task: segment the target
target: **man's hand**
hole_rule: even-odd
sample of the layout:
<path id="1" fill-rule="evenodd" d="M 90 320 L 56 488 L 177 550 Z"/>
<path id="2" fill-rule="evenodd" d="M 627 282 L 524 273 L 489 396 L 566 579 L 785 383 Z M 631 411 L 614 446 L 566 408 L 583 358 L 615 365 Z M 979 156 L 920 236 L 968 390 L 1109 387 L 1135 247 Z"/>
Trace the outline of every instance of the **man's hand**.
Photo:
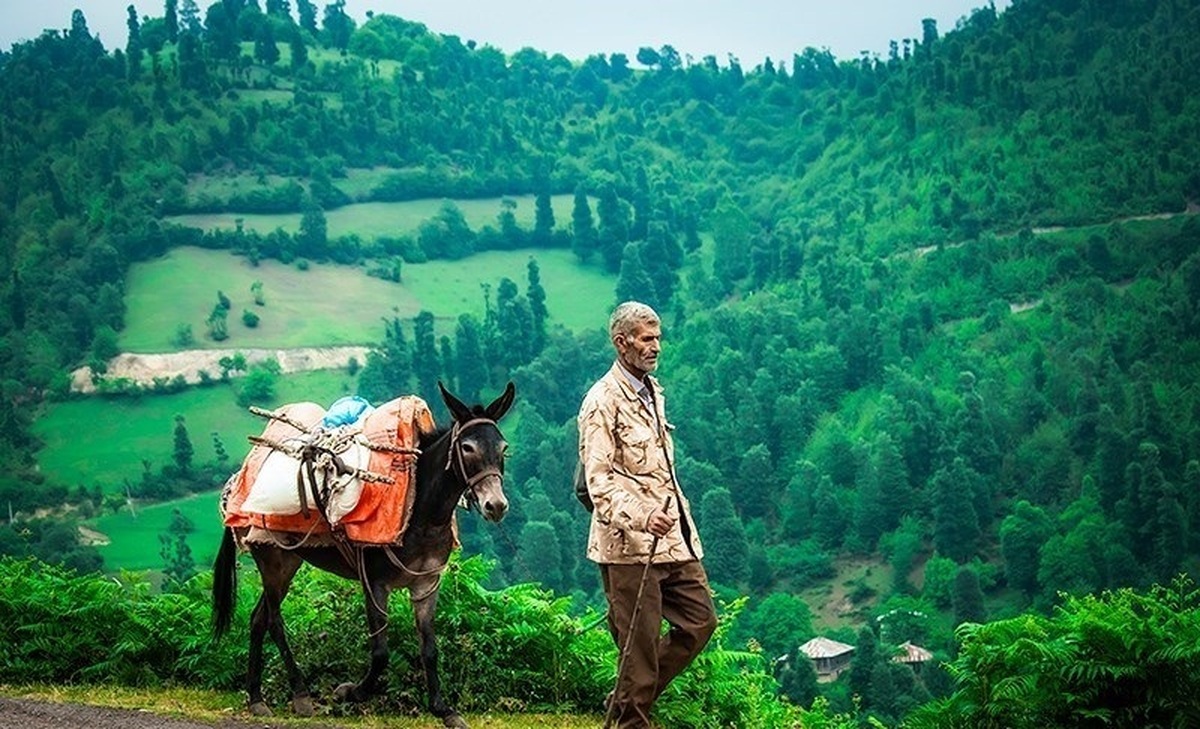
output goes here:
<path id="1" fill-rule="evenodd" d="M 647 522 L 647 531 L 657 537 L 663 537 L 667 535 L 673 527 L 676 520 L 661 510 L 657 510 L 651 515 Z"/>

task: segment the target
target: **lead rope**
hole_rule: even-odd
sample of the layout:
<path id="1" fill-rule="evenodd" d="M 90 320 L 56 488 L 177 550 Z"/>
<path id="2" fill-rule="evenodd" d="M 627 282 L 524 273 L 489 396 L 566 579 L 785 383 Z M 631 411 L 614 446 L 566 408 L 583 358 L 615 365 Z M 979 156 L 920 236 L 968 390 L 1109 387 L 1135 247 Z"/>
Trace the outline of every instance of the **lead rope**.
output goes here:
<path id="1" fill-rule="evenodd" d="M 652 540 L 647 561 L 643 569 L 636 598 L 631 616 L 630 625 L 626 635 L 625 644 L 621 651 L 619 658 L 615 685 L 611 696 L 609 700 L 603 727 L 607 729 L 612 725 L 621 683 L 626 666 L 629 652 L 632 646 L 634 631 L 642 605 L 642 601 L 649 571 L 659 544 L 660 537 L 655 535 Z M 664 514 L 669 508 L 671 496 L 667 496 L 663 506 Z"/>

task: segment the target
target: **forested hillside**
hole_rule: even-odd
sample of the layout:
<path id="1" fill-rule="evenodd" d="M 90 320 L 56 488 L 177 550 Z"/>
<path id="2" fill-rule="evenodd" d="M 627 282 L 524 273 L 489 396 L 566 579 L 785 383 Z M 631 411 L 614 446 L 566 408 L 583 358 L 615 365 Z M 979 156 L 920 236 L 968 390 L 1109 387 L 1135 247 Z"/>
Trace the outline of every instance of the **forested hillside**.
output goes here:
<path id="1" fill-rule="evenodd" d="M 821 631 L 858 647 L 854 670 L 822 690 L 843 710 L 857 692 L 866 710 L 891 723 L 951 684 L 933 664 L 919 674 L 885 659 L 904 640 L 952 657 L 954 625 L 1048 610 L 1067 594 L 1149 585 L 1200 572 L 1200 111 L 1200 4 L 1192 0 L 1018 0 L 1002 13 L 986 5 L 950 31 L 926 21 L 919 38 L 900 36 L 886 56 L 839 59 L 812 48 L 745 68 L 734 58 L 682 58 L 671 46 L 573 61 L 527 49 L 511 54 L 382 14 L 357 25 L 339 0 L 319 9 L 306 0 L 222 0 L 207 7 L 167 0 L 162 18 L 131 15 L 128 47 L 104 49 L 83 17 L 0 54 L 0 499 L 26 519 L 35 508 L 91 499 L 86 484 L 56 483 L 39 474 L 30 424 L 44 402 L 69 397 L 68 372 L 89 361 L 97 372 L 120 348 L 128 267 L 183 244 L 227 250 L 246 259 L 360 264 L 378 276 L 430 258 L 462 262 L 481 250 L 569 248 L 581 263 L 617 275 L 617 298 L 641 298 L 663 312 L 666 348 L 661 369 L 680 451 L 679 475 L 695 506 L 710 572 L 723 600 L 750 596 L 730 635 L 780 657 Z M 596 569 L 582 559 L 586 519 L 570 490 L 578 401 L 612 356 L 601 329 L 613 301 L 596 301 L 596 330 L 578 334 L 549 322 L 536 264 L 525 279 L 486 292 L 486 310 L 435 330 L 433 311 L 408 320 L 381 309 L 386 325 L 360 377 L 360 392 L 377 401 L 405 391 L 433 397 L 439 377 L 470 398 L 516 379 L 520 403 L 507 475 L 514 508 L 500 535 L 464 519 L 465 549 L 500 559 L 494 583 L 532 579 L 585 605 L 597 597 Z M 329 236 L 324 213 L 353 203 L 448 199 L 415 233 Z M 0 529 L 0 553 L 60 558 L 80 548 L 50 526 L 12 519 Z M 173 214 L 301 213 L 298 231 L 200 230 L 172 224 Z M 470 227 L 453 199 L 535 195 L 535 223 L 521 226 L 505 206 L 493 225 Z M 783 669 L 784 693 L 805 703 L 817 692 L 810 671 Z M 550 196 L 573 195 L 572 216 L 555 220 Z"/>

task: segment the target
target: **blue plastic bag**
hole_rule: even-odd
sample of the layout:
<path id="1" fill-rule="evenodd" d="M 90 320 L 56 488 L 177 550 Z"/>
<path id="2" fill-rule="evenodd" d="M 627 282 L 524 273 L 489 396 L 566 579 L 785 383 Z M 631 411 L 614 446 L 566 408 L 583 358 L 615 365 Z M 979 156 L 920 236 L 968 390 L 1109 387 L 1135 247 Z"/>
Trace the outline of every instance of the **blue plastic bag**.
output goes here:
<path id="1" fill-rule="evenodd" d="M 335 428 L 340 426 L 354 424 L 371 413 L 375 409 L 368 401 L 358 396 L 347 396 L 339 399 L 332 404 L 322 420 L 322 426 L 326 428 Z"/>

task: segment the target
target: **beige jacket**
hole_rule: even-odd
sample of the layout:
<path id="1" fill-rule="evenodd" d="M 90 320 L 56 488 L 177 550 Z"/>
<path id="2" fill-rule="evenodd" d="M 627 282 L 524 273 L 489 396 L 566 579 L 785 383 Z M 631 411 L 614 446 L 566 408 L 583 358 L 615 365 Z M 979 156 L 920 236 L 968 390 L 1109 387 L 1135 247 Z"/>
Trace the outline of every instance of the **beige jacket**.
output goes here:
<path id="1" fill-rule="evenodd" d="M 669 514 L 677 520 L 672 531 L 659 540 L 653 561 L 657 563 L 688 561 L 703 558 L 703 553 L 688 503 L 681 490 L 674 469 L 674 449 L 670 431 L 674 429 L 666 420 L 662 388 L 653 377 L 647 377 L 662 428 L 657 427 L 655 418 L 639 397 L 618 364 L 614 366 L 589 390 L 582 403 L 578 419 L 580 457 L 589 492 L 594 505 L 587 549 L 587 559 L 604 564 L 637 564 L 647 562 L 653 537 L 645 528 L 649 517 L 671 496 Z"/>

